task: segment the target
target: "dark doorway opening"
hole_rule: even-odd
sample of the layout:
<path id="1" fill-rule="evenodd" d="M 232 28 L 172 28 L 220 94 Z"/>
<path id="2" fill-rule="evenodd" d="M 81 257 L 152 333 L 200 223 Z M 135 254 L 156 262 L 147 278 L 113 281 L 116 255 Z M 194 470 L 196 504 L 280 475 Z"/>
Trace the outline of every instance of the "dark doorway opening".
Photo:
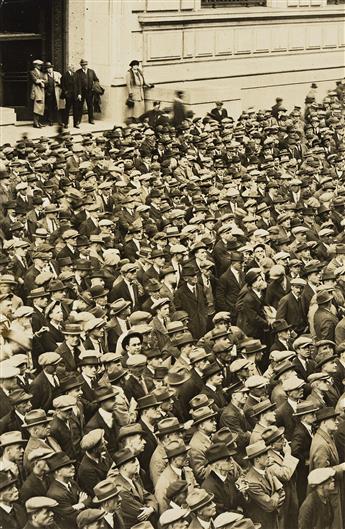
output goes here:
<path id="1" fill-rule="evenodd" d="M 15 108 L 18 120 L 28 120 L 31 116 L 28 75 L 33 60 L 40 59 L 53 62 L 56 70 L 61 71 L 65 66 L 65 30 L 66 0 L 0 0 L 0 106 Z"/>

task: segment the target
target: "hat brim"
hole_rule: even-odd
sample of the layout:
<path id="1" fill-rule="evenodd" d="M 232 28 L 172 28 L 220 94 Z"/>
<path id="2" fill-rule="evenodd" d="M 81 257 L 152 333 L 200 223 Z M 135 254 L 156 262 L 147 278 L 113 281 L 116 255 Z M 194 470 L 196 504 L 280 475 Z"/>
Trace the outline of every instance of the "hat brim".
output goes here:
<path id="1" fill-rule="evenodd" d="M 196 425 L 206 421 L 212 418 L 217 416 L 217 413 L 215 412 L 206 416 L 193 421 L 193 424 Z"/>
<path id="2" fill-rule="evenodd" d="M 100 504 L 112 498 L 120 495 L 120 492 L 117 488 L 117 490 L 101 499 L 98 499 L 97 496 L 94 497 L 92 501 L 95 504 Z"/>
<path id="3" fill-rule="evenodd" d="M 263 413 L 272 409 L 275 409 L 277 404 L 273 403 L 271 405 L 266 408 L 255 413 L 253 413 L 252 412 L 251 417 L 255 417 Z"/>
<path id="4" fill-rule="evenodd" d="M 10 486 L 18 481 L 17 479 L 10 479 L 6 482 L 1 484 L 0 486 L 0 490 L 3 490 Z"/>
<path id="5" fill-rule="evenodd" d="M 46 419 L 42 420 L 29 424 L 23 422 L 22 427 L 27 428 L 31 428 L 31 427 L 46 423 L 51 422 L 53 419 L 53 417 L 47 417 Z"/>
<path id="6" fill-rule="evenodd" d="M 338 417 L 341 414 L 338 412 L 334 412 L 334 413 L 329 415 L 329 416 L 322 417 L 320 418 L 316 417 L 316 423 L 320 423 L 325 420 Z"/>
<path id="7" fill-rule="evenodd" d="M 261 450 L 256 453 L 249 456 L 247 455 L 242 458 L 245 460 L 249 460 L 259 456 L 265 453 L 269 450 L 269 447 L 267 446 L 263 449 Z"/>
<path id="8" fill-rule="evenodd" d="M 306 415 L 312 413 L 316 413 L 321 408 L 316 407 L 307 411 L 297 412 L 293 413 L 292 415 L 296 417 Z"/>
<path id="9" fill-rule="evenodd" d="M 178 431 L 183 431 L 183 426 L 179 425 L 179 426 L 175 428 L 167 429 L 167 431 L 160 432 L 159 430 L 154 434 L 158 437 L 162 437 L 171 433 L 180 432 Z"/>
<path id="10" fill-rule="evenodd" d="M 75 459 L 69 459 L 67 463 L 67 461 L 62 464 L 57 465 L 52 468 L 50 468 L 50 473 L 55 472 L 55 471 L 68 466 L 73 465 L 77 462 L 76 461 Z"/>
<path id="11" fill-rule="evenodd" d="M 195 506 L 189 506 L 190 511 L 193 512 L 198 510 L 204 507 L 213 501 L 214 497 L 214 495 L 215 494 L 212 493 L 208 494 L 208 498 L 204 498 L 206 499 Z"/>

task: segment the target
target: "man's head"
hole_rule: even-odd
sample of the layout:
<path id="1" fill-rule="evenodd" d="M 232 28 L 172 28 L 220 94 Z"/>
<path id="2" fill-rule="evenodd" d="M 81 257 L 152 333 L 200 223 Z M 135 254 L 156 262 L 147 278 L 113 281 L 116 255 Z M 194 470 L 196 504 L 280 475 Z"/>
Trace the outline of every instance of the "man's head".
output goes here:
<path id="1" fill-rule="evenodd" d="M 35 496 L 25 501 L 25 507 L 28 514 L 29 520 L 34 528 L 43 528 L 51 526 L 54 522 L 54 510 L 58 505 L 57 501 L 47 497 Z"/>
<path id="2" fill-rule="evenodd" d="M 16 502 L 19 498 L 19 494 L 18 489 L 16 485 L 17 480 L 9 477 L 7 472 L 1 471 L 0 474 L 0 501 L 7 505 L 11 505 Z"/>

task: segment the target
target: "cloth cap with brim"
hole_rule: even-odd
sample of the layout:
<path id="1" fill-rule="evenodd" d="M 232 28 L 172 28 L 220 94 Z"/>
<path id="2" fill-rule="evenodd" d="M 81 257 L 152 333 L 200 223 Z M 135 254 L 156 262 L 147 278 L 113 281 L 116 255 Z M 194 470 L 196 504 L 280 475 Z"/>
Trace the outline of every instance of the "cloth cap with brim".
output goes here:
<path id="1" fill-rule="evenodd" d="M 162 513 L 159 519 L 159 523 L 160 525 L 163 529 L 171 526 L 171 524 L 174 524 L 180 520 L 182 520 L 186 519 L 189 513 L 189 510 L 178 507 L 174 507 L 174 508 L 167 509 L 166 511 Z"/>
<path id="2" fill-rule="evenodd" d="M 252 407 L 252 412 L 251 417 L 255 417 L 270 410 L 272 410 L 276 408 L 276 404 L 271 402 L 268 398 L 265 400 L 260 402 Z"/>
<path id="3" fill-rule="evenodd" d="M 249 389 L 260 388 L 262 388 L 268 385 L 268 381 L 265 377 L 258 375 L 253 375 L 249 377 L 248 377 L 245 382 L 245 386 Z"/>
<path id="4" fill-rule="evenodd" d="M 22 425 L 23 427 L 27 428 L 50 422 L 53 418 L 51 417 L 47 417 L 46 412 L 42 409 L 35 409 L 26 413 L 24 417 L 24 421 Z"/>
<path id="5" fill-rule="evenodd" d="M 316 414 L 316 419 L 317 423 L 320 423 L 325 420 L 338 417 L 341 413 L 334 411 L 336 410 L 332 407 L 324 407 L 319 410 Z"/>
<path id="6" fill-rule="evenodd" d="M 251 444 L 246 447 L 246 457 L 245 455 L 243 459 L 248 460 L 248 459 L 252 459 L 261 455 L 267 452 L 269 448 L 265 444 L 264 440 L 260 440 L 255 443 Z"/>
<path id="7" fill-rule="evenodd" d="M 60 451 L 62 452 L 56 452 L 49 460 L 49 467 L 51 472 L 55 472 L 55 471 L 68 466 L 76 464 L 76 460 L 70 459 L 68 455 L 64 452 Z"/>
<path id="8" fill-rule="evenodd" d="M 95 485 L 93 489 L 95 496 L 93 499 L 93 503 L 98 504 L 108 500 L 119 495 L 120 493 L 119 489 L 117 488 L 112 479 L 106 479 L 101 481 Z"/>
<path id="9" fill-rule="evenodd" d="M 79 513 L 77 516 L 76 520 L 78 529 L 83 529 L 89 527 L 97 521 L 102 519 L 105 515 L 105 512 L 101 509 L 97 509 L 87 508 Z"/>
<path id="10" fill-rule="evenodd" d="M 287 379 L 283 381 L 282 386 L 283 390 L 287 393 L 302 388 L 305 384 L 305 380 L 301 379 L 296 376 L 292 376 L 287 378 Z"/>
<path id="11" fill-rule="evenodd" d="M 98 445 L 102 440 L 104 437 L 104 430 L 100 428 L 99 428 L 92 430 L 83 436 L 80 442 L 80 446 L 81 450 L 86 451 L 91 449 Z"/>
<path id="12" fill-rule="evenodd" d="M 323 468 L 318 468 L 311 471 L 308 476 L 308 482 L 309 486 L 317 486 L 324 483 L 329 479 L 334 477 L 336 473 L 333 467 L 325 467 Z"/>
<path id="13" fill-rule="evenodd" d="M 36 496 L 28 499 L 25 503 L 25 508 L 27 512 L 28 513 L 32 513 L 39 510 L 44 509 L 53 509 L 58 506 L 58 502 L 56 500 L 49 498 L 45 496 Z"/>
<path id="14" fill-rule="evenodd" d="M 244 515 L 240 513 L 236 512 L 224 512 L 220 514 L 214 519 L 214 528 L 217 529 L 233 529 L 233 524 L 244 519 Z"/>
<path id="15" fill-rule="evenodd" d="M 313 341 L 311 337 L 307 336 L 299 336 L 293 343 L 293 347 L 294 349 L 308 347 L 306 346 L 311 346 L 313 343 Z"/>

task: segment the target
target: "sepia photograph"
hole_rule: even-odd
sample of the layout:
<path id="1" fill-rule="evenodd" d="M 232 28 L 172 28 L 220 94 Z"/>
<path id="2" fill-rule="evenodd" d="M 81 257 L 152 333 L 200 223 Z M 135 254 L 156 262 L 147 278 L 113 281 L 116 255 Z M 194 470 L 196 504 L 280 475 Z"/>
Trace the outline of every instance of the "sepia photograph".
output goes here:
<path id="1" fill-rule="evenodd" d="M 0 529 L 345 529 L 345 0 L 0 0 Z"/>

